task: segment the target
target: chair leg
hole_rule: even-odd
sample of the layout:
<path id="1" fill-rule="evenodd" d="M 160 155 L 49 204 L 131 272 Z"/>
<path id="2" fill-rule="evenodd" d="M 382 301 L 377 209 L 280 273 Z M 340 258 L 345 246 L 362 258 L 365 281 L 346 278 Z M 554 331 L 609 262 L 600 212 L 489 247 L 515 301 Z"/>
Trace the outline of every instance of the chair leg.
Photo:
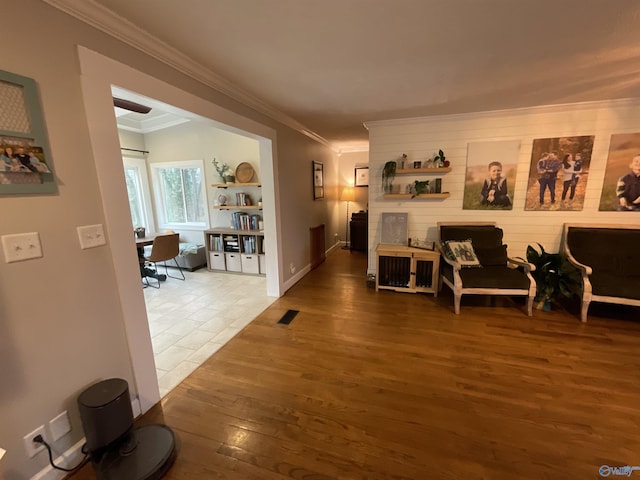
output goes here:
<path id="1" fill-rule="evenodd" d="M 463 295 L 455 293 L 457 294 L 454 294 L 454 310 L 455 314 L 460 314 L 460 310 L 461 296 Z"/>
<path id="2" fill-rule="evenodd" d="M 528 296 L 527 305 L 527 310 L 528 316 L 532 316 L 532 311 L 534 299 L 534 296 L 530 296 L 532 295 Z"/>
<path id="3" fill-rule="evenodd" d="M 590 299 L 583 298 L 582 302 L 581 311 L 581 322 L 586 323 L 587 321 L 587 316 L 588 310 L 590 303 Z"/>
<path id="4" fill-rule="evenodd" d="M 168 269 L 166 261 L 164 263 L 165 268 L 165 272 L 167 276 L 175 279 L 185 280 L 185 277 L 179 264 L 178 263 L 176 258 L 174 257 L 173 259 L 178 269 L 181 276 L 181 277 L 176 276 L 172 276 L 168 273 Z"/>

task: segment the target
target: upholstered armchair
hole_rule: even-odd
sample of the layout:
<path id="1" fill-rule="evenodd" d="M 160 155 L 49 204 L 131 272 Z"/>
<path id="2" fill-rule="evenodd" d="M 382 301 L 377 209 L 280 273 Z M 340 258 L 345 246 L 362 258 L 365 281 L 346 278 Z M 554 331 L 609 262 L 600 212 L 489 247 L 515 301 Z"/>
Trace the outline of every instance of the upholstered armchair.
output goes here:
<path id="1" fill-rule="evenodd" d="M 502 243 L 503 231 L 492 223 L 438 223 L 439 238 L 438 245 L 442 258 L 440 265 L 440 288 L 444 283 L 454 292 L 454 309 L 456 314 L 460 314 L 460 302 L 463 294 L 501 295 L 517 296 L 522 295 L 527 296 L 527 313 L 531 317 L 534 298 L 536 294 L 536 283 L 530 273 L 536 267 L 527 262 L 508 257 L 507 246 Z"/>

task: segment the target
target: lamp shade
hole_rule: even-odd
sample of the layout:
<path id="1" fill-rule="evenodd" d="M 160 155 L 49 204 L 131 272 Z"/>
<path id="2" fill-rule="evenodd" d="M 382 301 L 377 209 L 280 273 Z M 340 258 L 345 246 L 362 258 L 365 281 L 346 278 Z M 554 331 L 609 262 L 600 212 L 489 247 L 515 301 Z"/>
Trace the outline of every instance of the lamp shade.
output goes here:
<path id="1" fill-rule="evenodd" d="M 355 201 L 355 195 L 354 188 L 352 187 L 344 187 L 341 194 L 340 199 L 342 201 L 346 201 L 351 202 Z"/>

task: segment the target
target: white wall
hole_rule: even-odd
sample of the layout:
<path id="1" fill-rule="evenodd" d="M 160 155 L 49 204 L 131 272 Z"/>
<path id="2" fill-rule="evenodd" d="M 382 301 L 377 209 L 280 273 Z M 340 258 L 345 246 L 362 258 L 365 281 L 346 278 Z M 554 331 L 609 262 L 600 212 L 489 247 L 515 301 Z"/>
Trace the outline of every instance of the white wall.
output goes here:
<path id="1" fill-rule="evenodd" d="M 370 141 L 369 236 L 369 273 L 376 273 L 375 248 L 380 238 L 380 213 L 385 212 L 409 212 L 409 238 L 437 240 L 436 222 L 441 221 L 495 221 L 504 231 L 504 240 L 511 256 L 525 256 L 527 245 L 539 242 L 549 251 L 558 252 L 563 222 L 637 223 L 640 218 L 632 213 L 598 211 L 611 134 L 640 132 L 640 124 L 637 113 L 640 103 L 637 99 L 542 107 L 503 111 L 373 122 L 368 123 Z M 525 211 L 524 206 L 533 139 L 578 135 L 595 135 L 583 211 Z M 521 144 L 518 163 L 513 209 L 509 211 L 462 210 L 462 204 L 468 142 L 520 140 Z M 418 200 L 396 201 L 383 199 L 380 182 L 382 167 L 386 161 L 395 160 L 405 152 L 411 160 L 424 160 L 432 156 L 440 148 L 451 163 L 452 171 L 443 176 L 443 191 L 449 191 L 452 195 L 444 200 Z M 397 176 L 394 183 L 409 183 L 417 177 Z"/>
<path id="2" fill-rule="evenodd" d="M 232 197 L 238 190 L 248 193 L 256 203 L 261 198 L 261 189 L 257 187 L 249 187 L 242 190 L 213 188 L 212 184 L 222 182 L 212 163 L 214 157 L 220 164 L 227 163 L 233 172 L 240 162 L 250 162 L 255 172 L 254 181 L 260 181 L 260 165 L 259 144 L 257 140 L 215 127 L 204 119 L 202 122 L 191 122 L 144 135 L 146 147 L 149 152 L 147 158 L 149 164 L 185 160 L 202 160 L 204 165 L 208 210 L 210 226 L 230 227 L 231 211 L 222 211 L 213 208 L 218 194 L 223 192 Z M 181 240 L 202 244 L 204 240 L 202 230 L 179 229 Z M 148 175 L 152 183 L 151 170 Z"/>
<path id="3" fill-rule="evenodd" d="M 327 222 L 329 231 L 337 227 L 335 199 L 314 203 L 311 197 L 311 159 L 325 161 L 328 184 L 336 185 L 335 156 L 328 148 L 234 101 L 146 55 L 74 19 L 39 0 L 3 0 L 3 13 L 6 18 L 29 19 L 29 35 L 24 35 L 22 22 L 7 22 L 3 27 L 4 36 L 18 40 L 0 56 L 0 69 L 33 78 L 39 90 L 58 190 L 55 195 L 1 196 L 0 235 L 39 231 L 44 251 L 44 258 L 11 264 L 0 263 L 0 446 L 8 451 L 0 463 L 0 479 L 26 480 L 49 464 L 45 452 L 28 459 L 21 438 L 65 409 L 71 414 L 72 432 L 53 444 L 56 452 L 62 452 L 79 441 L 83 435 L 76 404 L 77 395 L 92 383 L 112 376 L 128 380 L 132 396 L 136 397 L 142 382 L 152 394 L 145 401 L 155 402 L 151 386 L 156 380 L 152 374 L 145 378 L 134 378 L 136 363 L 131 354 L 147 354 L 144 362 L 153 372 L 153 359 L 142 294 L 136 274 L 136 254 L 129 223 L 115 118 L 107 117 L 90 137 L 89 108 L 112 113 L 109 85 L 93 85 L 81 78 L 78 45 L 85 46 L 135 68 L 161 83 L 188 93 L 198 99 L 180 107 L 197 112 L 199 105 L 215 103 L 278 134 L 273 146 L 278 162 L 273 166 L 278 190 L 274 208 L 280 208 L 283 259 L 279 265 L 287 280 L 294 278 L 288 267 L 292 262 L 300 272 L 309 262 L 309 225 Z M 107 232 L 108 245 L 88 250 L 79 249 L 76 226 L 106 222 L 106 210 L 122 216 L 121 228 Z M 134 311 L 135 324 L 126 324 L 124 310 Z M 120 173 L 104 165 L 117 161 Z M 103 190 L 107 184 L 118 188 Z M 128 341 L 134 331 L 136 341 Z"/>

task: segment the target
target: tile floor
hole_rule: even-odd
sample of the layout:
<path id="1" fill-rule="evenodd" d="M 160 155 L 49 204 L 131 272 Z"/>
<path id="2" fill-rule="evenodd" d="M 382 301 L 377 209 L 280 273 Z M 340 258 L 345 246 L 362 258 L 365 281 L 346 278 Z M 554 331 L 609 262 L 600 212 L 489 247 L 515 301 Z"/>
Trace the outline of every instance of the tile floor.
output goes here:
<path id="1" fill-rule="evenodd" d="M 161 284 L 161 289 L 145 288 L 144 293 L 159 383 L 161 398 L 165 395 L 271 304 L 276 298 L 266 296 L 266 281 L 264 277 L 212 272 L 203 268 L 192 272 L 185 272 L 186 281 L 169 278 Z M 173 269 L 169 269 L 170 274 L 175 275 Z M 160 272 L 165 273 L 162 266 Z"/>

